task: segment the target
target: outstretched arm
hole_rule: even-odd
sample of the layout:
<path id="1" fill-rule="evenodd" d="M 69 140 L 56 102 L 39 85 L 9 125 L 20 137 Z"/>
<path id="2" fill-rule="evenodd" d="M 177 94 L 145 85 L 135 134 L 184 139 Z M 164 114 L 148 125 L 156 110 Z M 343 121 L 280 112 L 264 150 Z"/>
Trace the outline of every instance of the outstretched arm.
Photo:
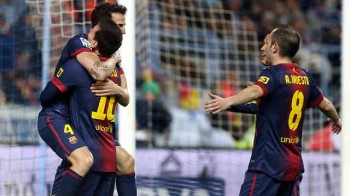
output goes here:
<path id="1" fill-rule="evenodd" d="M 258 113 L 257 112 L 257 104 L 254 100 L 254 102 L 250 102 L 245 104 L 235 105 L 237 106 L 232 106 L 228 108 L 227 107 L 227 111 L 239 113 L 254 114 Z"/>
<path id="2" fill-rule="evenodd" d="M 332 127 L 332 131 L 337 134 L 339 134 L 342 128 L 342 125 L 341 120 L 334 106 L 328 99 L 324 97 L 324 98 L 321 102 L 317 107 L 329 118 L 328 120 L 332 123 L 333 123 Z"/>
<path id="3" fill-rule="evenodd" d="M 115 67 L 115 65 L 121 61 L 120 55 L 118 51 L 116 51 L 107 61 L 101 62 L 99 58 L 95 53 L 91 52 L 85 52 L 79 53 L 76 57 L 80 64 L 89 72 L 93 79 L 94 79 L 98 81 L 102 81 L 108 78 L 111 74 Z"/>
<path id="4" fill-rule="evenodd" d="M 208 101 L 205 105 L 205 110 L 210 113 L 215 114 L 219 113 L 219 112 L 227 110 L 229 107 L 234 106 L 241 104 L 243 104 L 257 99 L 263 95 L 263 91 L 259 86 L 255 85 L 246 88 L 241 91 L 237 94 L 233 96 L 225 98 L 220 97 L 220 96 L 209 93 L 209 95 L 212 99 Z"/>

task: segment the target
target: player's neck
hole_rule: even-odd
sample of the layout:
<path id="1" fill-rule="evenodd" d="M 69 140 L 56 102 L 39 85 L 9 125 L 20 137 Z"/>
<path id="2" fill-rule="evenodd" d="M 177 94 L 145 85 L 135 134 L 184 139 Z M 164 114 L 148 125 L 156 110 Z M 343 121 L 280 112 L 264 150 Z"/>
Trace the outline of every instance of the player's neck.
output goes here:
<path id="1" fill-rule="evenodd" d="M 273 61 L 272 65 L 285 64 L 291 64 L 292 63 L 292 59 L 284 57 L 279 57 L 277 58 Z"/>
<path id="2" fill-rule="evenodd" d="M 100 56 L 100 54 L 98 50 L 99 49 L 94 49 L 94 53 L 99 56 Z"/>

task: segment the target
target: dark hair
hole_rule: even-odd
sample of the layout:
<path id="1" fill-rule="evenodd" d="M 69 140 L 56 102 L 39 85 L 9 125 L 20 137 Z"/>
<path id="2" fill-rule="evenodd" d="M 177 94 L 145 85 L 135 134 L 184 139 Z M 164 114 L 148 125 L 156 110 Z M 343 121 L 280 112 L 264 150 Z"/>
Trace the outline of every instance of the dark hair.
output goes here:
<path id="1" fill-rule="evenodd" d="M 284 57 L 288 57 L 293 58 L 298 51 L 300 46 L 301 38 L 297 31 L 295 31 L 292 27 L 288 26 L 280 26 L 282 27 L 277 27 L 273 32 L 271 42 L 271 44 L 277 43 L 279 47 L 280 52 L 279 54 Z"/>
<path id="2" fill-rule="evenodd" d="M 100 25 L 101 29 L 96 32 L 95 35 L 94 39 L 98 42 L 98 49 L 101 56 L 109 57 L 110 56 L 116 51 L 119 49 L 122 43 L 122 33 L 120 29 L 117 24 L 114 23 L 111 19 L 111 18 L 106 17 L 102 17 L 100 21 Z"/>
<path id="3" fill-rule="evenodd" d="M 91 21 L 92 27 L 96 26 L 99 22 L 101 17 L 105 17 L 104 16 L 111 18 L 113 16 L 110 14 L 115 13 L 119 13 L 125 15 L 127 8 L 124 6 L 120 4 L 116 3 L 114 4 L 106 2 L 102 2 L 104 3 L 99 3 L 93 10 L 91 16 Z"/>

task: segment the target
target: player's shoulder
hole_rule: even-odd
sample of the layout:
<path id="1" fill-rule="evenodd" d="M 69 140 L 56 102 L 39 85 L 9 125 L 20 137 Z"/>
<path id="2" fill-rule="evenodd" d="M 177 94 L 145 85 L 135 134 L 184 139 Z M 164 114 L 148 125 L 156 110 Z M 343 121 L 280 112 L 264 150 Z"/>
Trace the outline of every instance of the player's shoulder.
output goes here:
<path id="1" fill-rule="evenodd" d="M 273 72 L 277 69 L 275 67 L 277 66 L 264 66 L 264 67 L 261 71 L 262 73 L 266 73 Z"/>
<path id="2" fill-rule="evenodd" d="M 91 44 L 89 42 L 87 38 L 87 34 L 78 34 L 70 38 L 67 44 L 68 47 L 80 46 L 88 48 L 92 50 Z"/>
<path id="3" fill-rule="evenodd" d="M 310 71 L 309 70 L 305 68 L 299 67 L 299 69 L 300 69 L 305 72 L 305 73 L 310 74 Z"/>
<path id="4" fill-rule="evenodd" d="M 69 59 L 65 64 L 64 62 L 64 67 L 66 67 L 72 69 L 78 70 L 82 68 L 82 67 L 79 62 L 76 58 L 73 58 Z"/>

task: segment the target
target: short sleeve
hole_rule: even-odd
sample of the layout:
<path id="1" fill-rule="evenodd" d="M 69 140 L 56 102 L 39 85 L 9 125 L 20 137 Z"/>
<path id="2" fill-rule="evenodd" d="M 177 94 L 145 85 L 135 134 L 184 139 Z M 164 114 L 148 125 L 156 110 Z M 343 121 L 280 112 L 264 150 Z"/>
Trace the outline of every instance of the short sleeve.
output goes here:
<path id="1" fill-rule="evenodd" d="M 275 78 L 273 74 L 270 69 L 266 68 L 265 69 L 261 71 L 260 75 L 257 82 L 254 84 L 261 87 L 264 93 L 263 92 L 263 96 L 265 96 L 270 92 L 274 91 L 274 90 L 276 87 L 276 83 Z"/>
<path id="2" fill-rule="evenodd" d="M 312 107 L 316 106 L 322 101 L 324 97 L 322 93 L 318 87 L 317 86 L 312 76 L 309 72 L 305 70 L 305 71 L 308 76 L 310 83 L 310 94 L 308 102 L 308 107 Z"/>
<path id="3" fill-rule="evenodd" d="M 77 82 L 77 78 L 76 76 L 80 74 L 78 70 L 82 68 L 81 67 L 78 63 L 76 59 L 72 59 L 68 61 L 64 64 L 64 65 L 57 69 L 52 80 L 51 80 L 54 85 L 63 93 L 71 89 L 75 86 Z"/>
<path id="4" fill-rule="evenodd" d="M 71 57 L 74 57 L 79 54 L 83 52 L 93 52 L 91 45 L 87 39 L 82 36 L 76 36 L 72 38 L 68 41 L 68 42 L 66 46 L 67 47 L 67 51 Z"/>

